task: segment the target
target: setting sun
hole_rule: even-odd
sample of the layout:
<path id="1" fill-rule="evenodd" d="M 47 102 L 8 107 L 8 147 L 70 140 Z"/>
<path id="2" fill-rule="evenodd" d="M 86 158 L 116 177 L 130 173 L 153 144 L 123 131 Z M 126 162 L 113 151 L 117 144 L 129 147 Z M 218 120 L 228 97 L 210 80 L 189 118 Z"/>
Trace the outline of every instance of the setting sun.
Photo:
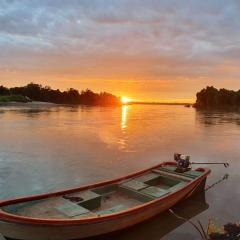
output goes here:
<path id="1" fill-rule="evenodd" d="M 132 100 L 127 97 L 123 96 L 121 98 L 122 103 L 126 104 L 127 103 L 131 101 Z"/>

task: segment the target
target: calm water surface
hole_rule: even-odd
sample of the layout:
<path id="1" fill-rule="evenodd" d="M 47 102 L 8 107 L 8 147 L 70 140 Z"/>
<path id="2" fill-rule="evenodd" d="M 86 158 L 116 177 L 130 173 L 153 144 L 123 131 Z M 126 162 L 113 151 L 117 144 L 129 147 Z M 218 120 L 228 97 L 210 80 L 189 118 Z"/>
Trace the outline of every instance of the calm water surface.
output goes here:
<path id="1" fill-rule="evenodd" d="M 222 178 L 225 174 L 229 174 L 229 178 L 206 192 L 206 202 L 198 209 L 200 213 L 192 220 L 200 220 L 206 226 L 210 217 L 218 218 L 224 222 L 240 220 L 240 210 L 239 206 L 240 198 L 240 149 L 240 113 L 215 111 L 216 112 L 199 111 L 181 106 L 135 105 L 112 108 L 55 106 L 37 105 L 33 106 L 25 105 L 21 106 L 0 106 L 0 198 L 6 198 L 54 190 L 110 179 L 149 167 L 162 161 L 172 160 L 174 151 L 190 154 L 193 161 L 203 162 L 228 161 L 231 167 L 227 169 L 221 166 L 211 166 L 212 172 L 206 184 L 210 185 Z M 166 240 L 179 239 L 199 239 L 198 233 L 187 223 L 173 224 L 174 218 L 167 213 L 162 216 L 115 235 L 110 239 L 162 239 Z M 190 201 L 186 203 L 185 209 L 194 216 L 192 207 L 197 205 Z M 179 212 L 183 215 L 187 213 L 180 208 Z M 172 226 L 166 231 L 167 224 Z M 165 227 L 165 231 L 160 230 Z"/>

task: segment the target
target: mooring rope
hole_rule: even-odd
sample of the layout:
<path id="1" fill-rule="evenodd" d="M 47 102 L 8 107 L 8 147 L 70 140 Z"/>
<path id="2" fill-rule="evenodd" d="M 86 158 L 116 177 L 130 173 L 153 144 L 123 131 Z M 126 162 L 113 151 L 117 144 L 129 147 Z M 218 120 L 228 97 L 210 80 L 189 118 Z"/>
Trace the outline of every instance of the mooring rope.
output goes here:
<path id="1" fill-rule="evenodd" d="M 203 240 L 208 240 L 207 236 L 200 222 L 199 220 L 199 224 L 201 227 L 200 229 L 195 223 L 190 220 L 178 215 L 179 214 L 177 214 L 171 209 L 169 209 L 170 214 L 171 213 L 177 218 L 186 222 L 190 223 L 198 232 Z"/>
<path id="2" fill-rule="evenodd" d="M 220 183 L 223 182 L 223 181 L 228 179 L 229 175 L 230 174 L 225 174 L 222 179 L 219 180 L 214 183 L 206 188 L 205 187 L 205 191 L 207 191 L 215 186 Z"/>

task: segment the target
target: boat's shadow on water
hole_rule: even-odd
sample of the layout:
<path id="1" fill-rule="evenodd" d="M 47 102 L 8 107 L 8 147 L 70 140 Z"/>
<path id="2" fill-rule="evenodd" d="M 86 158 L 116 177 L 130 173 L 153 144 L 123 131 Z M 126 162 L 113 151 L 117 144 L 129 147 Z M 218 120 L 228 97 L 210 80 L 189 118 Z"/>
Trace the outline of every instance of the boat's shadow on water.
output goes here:
<path id="1" fill-rule="evenodd" d="M 87 240 L 111 240 L 109 239 L 124 240 L 134 239 L 141 240 L 158 240 L 175 229 L 187 221 L 182 220 L 178 218 L 168 211 L 167 211 L 151 219 L 136 225 L 127 229 L 116 232 L 98 237 L 91 238 L 87 238 Z M 196 216 L 206 210 L 209 206 L 205 200 L 205 193 L 200 193 L 202 194 L 195 195 L 188 199 L 178 204 L 174 207 L 172 209 L 176 214 L 186 219 L 190 219 Z"/>

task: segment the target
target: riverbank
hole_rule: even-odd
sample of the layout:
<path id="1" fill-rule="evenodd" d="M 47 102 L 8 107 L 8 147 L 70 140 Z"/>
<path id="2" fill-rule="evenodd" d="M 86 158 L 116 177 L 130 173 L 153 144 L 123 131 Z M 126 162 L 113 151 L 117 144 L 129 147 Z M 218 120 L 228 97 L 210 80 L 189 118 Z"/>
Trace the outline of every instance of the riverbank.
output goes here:
<path id="1" fill-rule="evenodd" d="M 8 88 L 0 85 L 0 96 L 9 96 L 10 99 L 4 97 L 4 101 L 15 101 L 15 99 L 11 99 L 13 95 L 26 96 L 25 98 L 30 99 L 33 101 L 50 102 L 58 104 L 71 104 L 80 105 L 78 104 L 97 106 L 95 105 L 104 106 L 114 106 L 121 105 L 121 98 L 113 95 L 113 94 L 105 92 L 96 93 L 88 89 L 84 90 L 80 92 L 76 89 L 70 88 L 66 91 L 61 91 L 58 89 L 53 89 L 48 86 L 43 87 L 41 84 L 30 83 L 25 86 L 19 87 L 14 87 Z M 23 97 L 22 99 L 17 98 L 16 101 L 24 101 Z"/>
<path id="2" fill-rule="evenodd" d="M 11 103 L 9 102 L 25 103 L 30 102 L 30 99 L 24 96 L 20 95 L 15 95 L 15 94 L 13 95 L 0 95 L 0 103 Z"/>
<path id="3" fill-rule="evenodd" d="M 32 107 L 46 107 L 44 106 L 48 107 L 60 105 L 61 104 L 58 104 L 47 102 L 34 101 L 26 102 L 17 102 L 12 101 L 8 102 L 0 102 L 0 107 L 4 107 L 6 106 L 13 107 L 17 106 L 16 107 L 20 106 L 21 108 L 21 106 Z"/>

